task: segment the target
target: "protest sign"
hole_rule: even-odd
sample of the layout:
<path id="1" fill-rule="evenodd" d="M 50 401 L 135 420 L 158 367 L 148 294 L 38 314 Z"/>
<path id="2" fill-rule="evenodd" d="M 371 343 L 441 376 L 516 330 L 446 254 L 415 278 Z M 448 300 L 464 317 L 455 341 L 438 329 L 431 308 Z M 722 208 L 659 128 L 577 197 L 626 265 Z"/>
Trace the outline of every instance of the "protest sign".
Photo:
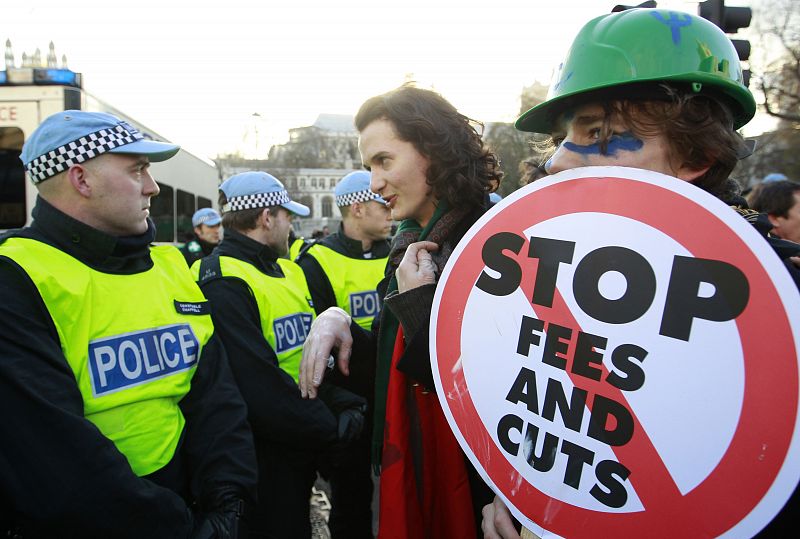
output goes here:
<path id="1" fill-rule="evenodd" d="M 769 522 L 785 503 L 800 478 L 800 448 L 798 444 L 798 341 L 800 337 L 800 295 L 778 257 L 751 225 L 716 198 L 680 180 L 649 171 L 616 167 L 590 167 L 567 171 L 529 185 L 499 202 L 472 227 L 453 253 L 437 287 L 431 323 L 431 361 L 440 401 L 457 439 L 478 470 L 527 528 L 544 537 L 630 537 L 751 536 Z"/>

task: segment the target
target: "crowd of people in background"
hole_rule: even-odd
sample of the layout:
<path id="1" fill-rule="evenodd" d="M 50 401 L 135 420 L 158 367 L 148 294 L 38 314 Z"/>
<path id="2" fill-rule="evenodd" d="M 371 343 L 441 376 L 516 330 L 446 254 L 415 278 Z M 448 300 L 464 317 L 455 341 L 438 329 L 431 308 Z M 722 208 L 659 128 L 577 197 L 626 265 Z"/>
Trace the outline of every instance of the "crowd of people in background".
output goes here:
<path id="1" fill-rule="evenodd" d="M 263 170 L 234 174 L 220 184 L 218 208 L 200 208 L 192 217 L 192 238 L 179 248 L 156 244 L 148 207 L 159 191 L 148 164 L 171 158 L 180 148 L 149 140 L 110 114 L 68 111 L 49 117 L 26 141 L 21 158 L 39 193 L 32 226 L 0 236 L 0 401 L 9 412 L 0 426 L 0 531 L 11 537 L 311 538 L 309 498 L 319 475 L 331 485 L 330 531 L 333 538 L 518 538 L 520 526 L 466 457 L 449 426 L 438 399 L 429 355 L 430 319 L 438 280 L 458 243 L 476 221 L 500 201 L 501 163 L 469 119 L 438 93 L 408 84 L 365 101 L 354 117 L 364 169 L 343 176 L 333 191 L 342 219 L 338 230 L 317 229 L 307 238 L 296 236 L 296 224 L 310 209 L 293 200 L 280 179 Z M 647 10 L 629 10 L 592 20 L 577 37 L 550 97 L 518 118 L 517 129 L 552 136 L 546 159 L 529 158 L 518 164 L 523 186 L 564 170 L 593 165 L 629 166 L 670 174 L 721 199 L 757 227 L 800 287 L 800 183 L 774 172 L 745 194 L 729 175 L 748 149 L 737 130 L 755 114 L 755 100 L 742 81 L 738 61 L 726 34 L 697 16 L 681 29 L 668 28 Z M 789 537 L 798 502 L 796 492 L 761 536 Z M 637 55 L 596 71 L 605 39 L 621 49 L 636 42 Z M 693 57 L 698 42 L 731 66 L 724 71 L 699 72 Z M 615 31 L 638 38 L 616 41 Z"/>

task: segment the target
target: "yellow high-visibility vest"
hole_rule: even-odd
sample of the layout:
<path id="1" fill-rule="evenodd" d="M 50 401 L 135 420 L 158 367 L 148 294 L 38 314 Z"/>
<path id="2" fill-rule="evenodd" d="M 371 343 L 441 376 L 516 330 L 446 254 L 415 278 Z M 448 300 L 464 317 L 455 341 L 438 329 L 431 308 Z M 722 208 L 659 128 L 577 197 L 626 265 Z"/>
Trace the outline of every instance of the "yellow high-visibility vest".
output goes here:
<path id="1" fill-rule="evenodd" d="M 299 367 L 302 356 L 302 348 L 314 317 L 314 311 L 308 286 L 301 268 L 293 262 L 282 258 L 277 259 L 285 277 L 268 276 L 251 263 L 233 257 L 219 256 L 220 271 L 223 277 L 238 277 L 248 285 L 256 301 L 260 317 L 263 336 L 277 355 L 279 366 L 297 382 L 299 377 Z M 192 265 L 193 276 L 198 280 L 201 264 L 201 260 Z"/>
<path id="2" fill-rule="evenodd" d="M 0 254 L 9 257 L 23 268 L 36 286 L 55 325 L 64 355 L 74 375 L 84 402 L 84 414 L 126 457 L 133 471 L 141 477 L 161 468 L 171 460 L 177 447 L 185 421 L 178 403 L 187 394 L 203 348 L 214 332 L 207 301 L 193 279 L 180 252 L 172 246 L 151 247 L 152 268 L 140 273 L 123 275 L 104 273 L 91 268 L 59 249 L 32 239 L 11 237 L 0 246 Z"/>
<path id="3" fill-rule="evenodd" d="M 307 252 L 315 258 L 329 279 L 337 301 L 337 306 L 347 311 L 360 326 L 366 329 L 370 329 L 374 317 L 380 312 L 381 304 L 379 296 L 376 290 L 377 285 L 383 277 L 388 257 L 373 259 L 355 259 L 339 253 L 328 247 L 316 243 Z"/>

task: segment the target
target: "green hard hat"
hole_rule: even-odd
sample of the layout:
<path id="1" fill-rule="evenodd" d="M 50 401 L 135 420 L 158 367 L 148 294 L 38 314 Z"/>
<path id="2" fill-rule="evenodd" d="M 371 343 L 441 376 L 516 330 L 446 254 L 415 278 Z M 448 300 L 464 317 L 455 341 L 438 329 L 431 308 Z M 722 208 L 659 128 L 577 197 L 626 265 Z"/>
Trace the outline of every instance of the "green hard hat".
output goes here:
<path id="1" fill-rule="evenodd" d="M 602 94 L 603 90 L 613 88 L 616 98 L 635 98 L 642 87 L 655 82 L 672 83 L 725 102 L 733 111 L 735 128 L 743 126 L 754 116 L 756 108 L 754 97 L 743 83 L 743 72 L 735 49 L 729 38 L 714 24 L 696 15 L 668 10 L 639 8 L 627 10 L 598 17 L 586 24 L 578 34 L 554 78 L 545 101 L 522 114 L 515 123 L 516 128 L 523 131 L 550 133 L 557 116 L 575 96 L 590 97 L 590 93 Z M 623 85 L 632 85 L 628 96 Z"/>

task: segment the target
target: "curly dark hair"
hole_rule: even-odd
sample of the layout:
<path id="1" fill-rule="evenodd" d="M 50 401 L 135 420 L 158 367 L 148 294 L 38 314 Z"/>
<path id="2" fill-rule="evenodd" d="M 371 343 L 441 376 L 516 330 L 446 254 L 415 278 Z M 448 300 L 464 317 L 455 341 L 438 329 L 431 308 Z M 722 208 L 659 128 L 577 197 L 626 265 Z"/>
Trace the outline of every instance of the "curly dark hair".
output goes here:
<path id="1" fill-rule="evenodd" d="M 600 135 L 600 150 L 605 152 L 608 141 L 613 134 L 612 123 L 616 117 L 637 135 L 647 137 L 662 134 L 670 149 L 670 157 L 676 166 L 685 166 L 694 170 L 710 167 L 707 172 L 691 183 L 726 202 L 736 199 L 740 192 L 739 184 L 729 177 L 740 157 L 749 153 L 744 140 L 734 128 L 733 114 L 728 106 L 720 100 L 705 94 L 699 94 L 666 84 L 658 84 L 657 88 L 647 88 L 641 93 L 647 96 L 638 98 L 633 91 L 628 96 L 625 85 L 614 89 L 612 94 L 589 93 L 574 103 L 592 101 L 595 96 L 605 109 L 605 118 Z M 551 142 L 551 156 L 556 147 Z"/>
<path id="2" fill-rule="evenodd" d="M 482 205 L 487 194 L 498 189 L 503 175 L 497 155 L 483 144 L 481 137 L 473 125 L 474 121 L 462 114 L 438 93 L 406 84 L 387 93 L 368 99 L 360 108 L 355 118 L 356 129 L 360 132 L 376 120 L 385 119 L 391 122 L 398 137 L 412 144 L 419 153 L 429 160 L 430 165 L 427 171 L 427 182 L 437 200 L 447 200 L 451 207 Z"/>

